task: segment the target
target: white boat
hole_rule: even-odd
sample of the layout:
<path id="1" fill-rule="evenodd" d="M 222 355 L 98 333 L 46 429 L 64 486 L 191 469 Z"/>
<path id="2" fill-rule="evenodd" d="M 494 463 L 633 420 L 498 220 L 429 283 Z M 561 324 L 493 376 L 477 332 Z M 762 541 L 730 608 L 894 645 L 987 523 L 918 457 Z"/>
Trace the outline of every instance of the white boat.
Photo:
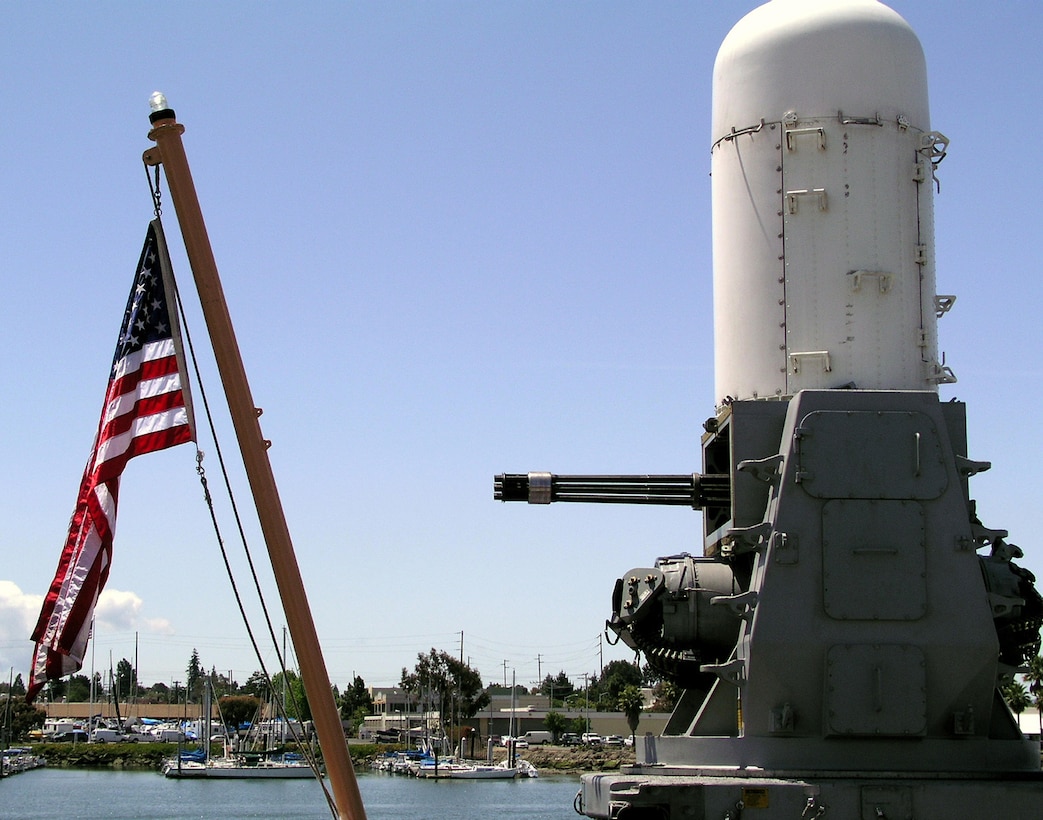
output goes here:
<path id="1" fill-rule="evenodd" d="M 295 755 L 282 755 L 278 757 L 268 757 L 239 754 L 206 760 L 180 759 L 176 758 L 166 761 L 161 769 L 165 777 L 173 778 L 272 779 L 312 778 L 316 776 L 311 766 L 302 757 Z"/>
<path id="2" fill-rule="evenodd" d="M 473 764 L 448 761 L 436 763 L 426 761 L 418 767 L 417 776 L 423 778 L 456 779 L 512 779 L 518 777 L 537 777 L 538 773 L 535 767 L 527 761 L 518 760 L 515 766 L 509 766 L 506 760 L 498 764 Z"/>

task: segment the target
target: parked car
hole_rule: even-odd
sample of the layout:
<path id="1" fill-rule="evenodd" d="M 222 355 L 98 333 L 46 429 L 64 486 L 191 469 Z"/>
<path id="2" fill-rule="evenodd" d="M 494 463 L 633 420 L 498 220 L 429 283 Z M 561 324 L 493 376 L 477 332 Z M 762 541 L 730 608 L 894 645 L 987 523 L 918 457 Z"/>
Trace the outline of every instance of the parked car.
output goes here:
<path id="1" fill-rule="evenodd" d="M 560 739 L 561 745 L 570 746 L 580 745 L 582 741 L 578 734 L 572 733 L 563 733 Z"/>
<path id="2" fill-rule="evenodd" d="M 622 746 L 624 742 L 623 737 L 618 735 L 610 735 L 604 737 L 603 742 L 606 746 Z"/>
<path id="3" fill-rule="evenodd" d="M 527 731 L 524 736 L 530 745 L 538 745 L 549 744 L 554 740 L 551 731 L 539 730 L 537 731 Z"/>
<path id="4" fill-rule="evenodd" d="M 603 741 L 601 736 L 596 733 L 584 733 L 581 737 L 582 743 L 588 745 L 601 745 Z"/>
<path id="5" fill-rule="evenodd" d="M 88 733 L 82 730 L 70 730 L 55 733 L 49 738 L 53 742 L 86 742 L 88 739 Z"/>

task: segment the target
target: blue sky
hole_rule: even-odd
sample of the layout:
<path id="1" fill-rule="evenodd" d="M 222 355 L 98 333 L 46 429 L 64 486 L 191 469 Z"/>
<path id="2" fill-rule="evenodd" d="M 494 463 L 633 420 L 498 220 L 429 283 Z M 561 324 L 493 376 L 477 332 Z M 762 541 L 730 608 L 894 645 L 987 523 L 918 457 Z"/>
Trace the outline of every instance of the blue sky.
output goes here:
<path id="1" fill-rule="evenodd" d="M 539 2 L 257 3 L 5 3 L 0 66 L 2 210 L 0 232 L 4 469 L 0 542 L 0 670 L 28 671 L 28 635 L 55 567 L 98 415 L 119 321 L 151 209 L 140 153 L 148 147 L 147 97 L 160 88 L 176 110 L 255 397 L 331 676 L 341 687 L 356 673 L 372 685 L 392 685 L 420 651 L 463 652 L 489 682 L 515 670 L 520 684 L 560 670 L 577 677 L 624 653 L 599 642 L 615 578 L 664 554 L 701 550 L 699 514 L 685 509 L 502 505 L 491 500 L 497 472 L 687 472 L 700 469 L 700 423 L 713 412 L 709 165 L 711 68 L 721 39 L 754 2 L 710 3 Z M 1042 263 L 1038 239 L 1043 13 L 1035 2 L 894 1 L 924 43 L 934 126 L 952 140 L 935 203 L 938 291 L 959 296 L 939 328 L 940 345 L 960 381 L 941 393 L 968 402 L 970 456 L 995 466 L 971 482 L 982 520 L 1024 547 L 1026 566 L 1043 576 L 1043 547 L 1032 543 L 1039 491 Z M 190 652 L 242 681 L 256 668 L 214 542 L 189 446 L 132 461 L 124 477 L 109 596 L 100 613 L 95 665 L 132 657 L 136 632 L 143 682 L 183 680 Z M 165 221 L 182 290 L 190 291 L 190 275 L 169 201 Z M 219 404 L 220 384 L 207 360 L 203 372 L 212 401 Z M 205 330 L 189 297 L 189 321 L 199 347 Z M 205 442 L 210 479 L 216 482 L 217 463 Z M 263 542 L 251 531 L 254 553 L 265 564 Z M 223 447 L 235 449 L 222 419 Z"/>

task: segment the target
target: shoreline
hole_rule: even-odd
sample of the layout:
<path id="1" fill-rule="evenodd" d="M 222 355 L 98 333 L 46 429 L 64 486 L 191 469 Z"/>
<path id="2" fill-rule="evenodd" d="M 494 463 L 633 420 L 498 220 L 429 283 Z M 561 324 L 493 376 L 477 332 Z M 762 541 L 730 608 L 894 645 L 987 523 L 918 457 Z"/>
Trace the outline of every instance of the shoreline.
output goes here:
<path id="1" fill-rule="evenodd" d="M 51 768 L 97 768 L 159 770 L 164 760 L 177 754 L 179 745 L 172 743 L 29 743 L 33 754 L 43 757 Z M 519 750 L 517 756 L 528 761 L 542 773 L 575 774 L 589 772 L 616 771 L 635 762 L 633 748 L 618 747 L 555 746 L 548 744 Z M 401 746 L 366 743 L 351 743 L 349 747 L 353 764 L 358 769 L 369 766 L 372 761 L 390 751 L 401 751 Z M 507 748 L 495 746 L 492 753 L 493 763 L 498 763 L 507 757 Z M 484 755 L 463 759 L 482 763 L 487 762 Z"/>

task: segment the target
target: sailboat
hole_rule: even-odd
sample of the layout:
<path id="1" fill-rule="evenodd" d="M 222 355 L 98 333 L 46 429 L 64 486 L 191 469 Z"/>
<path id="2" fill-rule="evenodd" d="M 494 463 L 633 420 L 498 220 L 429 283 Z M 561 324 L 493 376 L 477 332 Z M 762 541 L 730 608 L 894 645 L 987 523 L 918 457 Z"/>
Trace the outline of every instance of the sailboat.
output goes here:
<path id="1" fill-rule="evenodd" d="M 184 753 L 176 758 L 164 762 L 161 773 L 167 778 L 289 779 L 311 778 L 315 776 L 313 769 L 301 756 L 291 753 L 283 753 L 277 756 L 271 756 L 260 753 L 235 753 L 218 758 L 205 757 L 201 759 L 188 756 L 194 753 Z"/>
<path id="2" fill-rule="evenodd" d="M 441 761 L 436 766 L 433 761 L 423 761 L 417 769 L 417 777 L 424 778 L 480 780 L 491 779 L 513 779 L 517 777 L 538 777 L 537 769 L 529 761 L 519 760 L 512 766 L 507 759 L 497 764 L 475 764 Z"/>
<path id="3" fill-rule="evenodd" d="M 212 682 L 208 682 L 204 694 L 203 714 L 204 718 L 200 749 L 180 753 L 175 757 L 164 761 L 160 772 L 167 778 L 286 779 L 311 778 L 316 776 L 316 770 L 303 755 L 291 752 L 250 752 L 233 750 L 226 735 L 223 756 L 215 758 L 210 756 Z"/>

